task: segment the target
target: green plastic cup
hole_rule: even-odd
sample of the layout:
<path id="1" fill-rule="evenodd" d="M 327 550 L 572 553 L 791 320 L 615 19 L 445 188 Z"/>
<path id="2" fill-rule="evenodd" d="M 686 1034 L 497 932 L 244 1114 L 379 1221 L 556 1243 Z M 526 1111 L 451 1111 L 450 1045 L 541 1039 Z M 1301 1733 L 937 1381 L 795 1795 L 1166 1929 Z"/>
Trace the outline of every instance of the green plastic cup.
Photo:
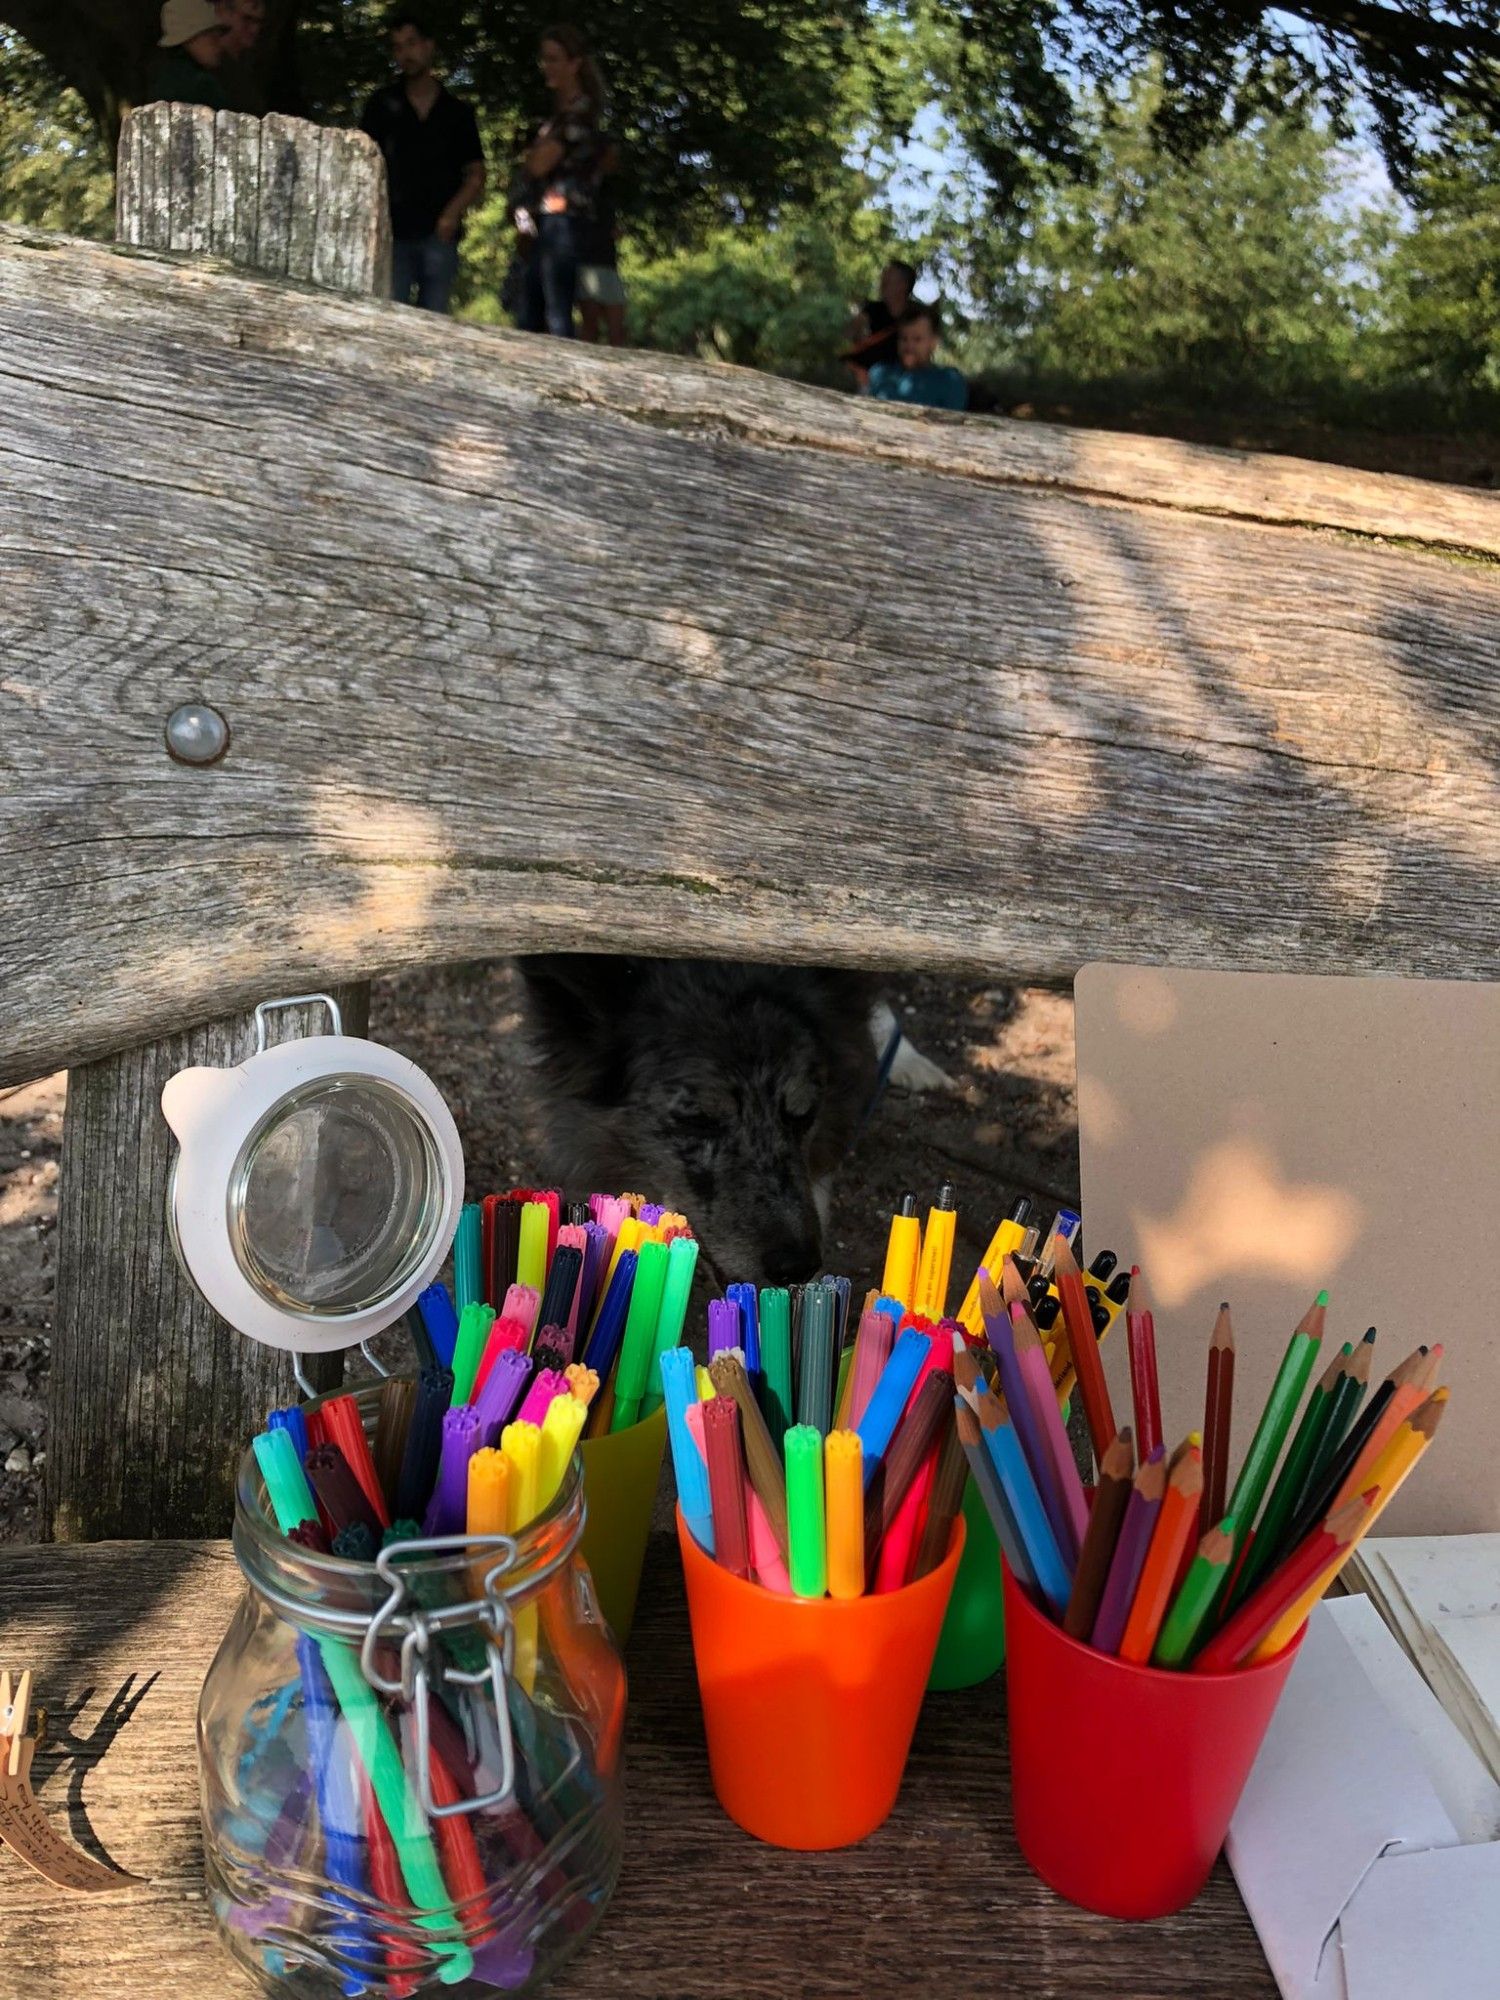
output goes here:
<path id="1" fill-rule="evenodd" d="M 591 1570 L 602 1611 L 622 1648 L 630 1634 L 660 1477 L 667 1433 L 665 1406 L 626 1430 L 584 1440 L 579 1448 L 583 1464 L 587 1513 L 580 1548 Z"/>
<path id="2" fill-rule="evenodd" d="M 1003 1664 L 1005 1652 L 1002 1590 L 998 1540 L 978 1488 L 971 1477 L 966 1486 L 961 1511 L 967 1529 L 965 1543 L 927 1685 L 930 1690 L 942 1691 L 971 1687 L 993 1676 Z"/>

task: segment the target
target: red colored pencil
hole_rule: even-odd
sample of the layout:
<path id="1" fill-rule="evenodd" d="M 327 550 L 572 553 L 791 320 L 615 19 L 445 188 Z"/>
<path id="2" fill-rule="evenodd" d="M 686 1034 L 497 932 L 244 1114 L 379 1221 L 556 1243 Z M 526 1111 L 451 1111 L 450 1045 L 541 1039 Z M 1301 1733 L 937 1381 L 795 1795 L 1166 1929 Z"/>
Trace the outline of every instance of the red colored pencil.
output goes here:
<path id="1" fill-rule="evenodd" d="M 378 1806 L 368 1777 L 361 1767 L 359 1775 L 371 1894 L 380 1902 L 409 1921 L 410 1907 L 394 1843 Z M 387 1984 L 398 2000 L 413 1993 L 420 1982 L 417 1970 L 424 1962 L 425 1951 L 394 1929 L 380 1924 L 379 1934 L 385 1961 Z"/>
<path id="2" fill-rule="evenodd" d="M 1199 1517 L 1200 1538 L 1223 1518 L 1226 1495 L 1235 1359 L 1234 1337 L 1228 1302 L 1222 1302 L 1210 1340 L 1203 1436 L 1204 1484 Z"/>
<path id="3" fill-rule="evenodd" d="M 1360 1525 L 1369 1508 L 1369 1499 L 1361 1496 L 1341 1506 L 1259 1585 L 1192 1660 L 1193 1672 L 1224 1671 L 1243 1663 L 1286 1611 L 1358 1535 Z"/>
<path id="4" fill-rule="evenodd" d="M 1117 1431 L 1098 1348 L 1089 1301 L 1078 1264 L 1066 1239 L 1059 1236 L 1054 1243 L 1054 1279 L 1062 1305 L 1063 1318 L 1081 1399 L 1083 1403 L 1096 1465 L 1100 1464 Z"/>
<path id="5" fill-rule="evenodd" d="M 1139 1266 L 1132 1267 L 1126 1310 L 1128 1351 L 1136 1434 L 1142 1459 L 1148 1457 L 1162 1442 L 1160 1400 L 1153 1318 L 1145 1303 L 1144 1288 Z"/>

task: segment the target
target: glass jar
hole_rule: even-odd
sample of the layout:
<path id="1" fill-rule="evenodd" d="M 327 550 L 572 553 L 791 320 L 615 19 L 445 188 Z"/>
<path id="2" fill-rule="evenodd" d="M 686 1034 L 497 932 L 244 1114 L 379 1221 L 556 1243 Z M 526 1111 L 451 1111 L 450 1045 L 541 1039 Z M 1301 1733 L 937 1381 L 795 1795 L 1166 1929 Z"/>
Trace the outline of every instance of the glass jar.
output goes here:
<path id="1" fill-rule="evenodd" d="M 208 1894 L 224 1944 L 270 1994 L 400 1996 L 529 1992 L 586 1940 L 612 1893 L 623 1851 L 619 1770 L 626 1677 L 577 1548 L 586 1510 L 576 1453 L 553 1506 L 514 1536 L 408 1540 L 365 1564 L 313 1553 L 281 1535 L 271 1516 L 252 1451 L 240 1465 L 233 1546 L 249 1588 L 204 1681 L 197 1723 Z M 374 1421 L 376 1391 L 357 1397 L 367 1425 Z"/>

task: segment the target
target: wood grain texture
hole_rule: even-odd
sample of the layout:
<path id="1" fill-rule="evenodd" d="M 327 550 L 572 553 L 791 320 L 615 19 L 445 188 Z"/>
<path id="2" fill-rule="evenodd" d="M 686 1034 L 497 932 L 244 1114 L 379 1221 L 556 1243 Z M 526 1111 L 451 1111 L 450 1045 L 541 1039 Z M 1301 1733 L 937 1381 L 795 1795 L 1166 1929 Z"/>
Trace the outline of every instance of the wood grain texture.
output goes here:
<path id="1" fill-rule="evenodd" d="M 13 945 L 0 1003 L 0 1078 L 29 1076 L 281 990 L 516 949 L 592 947 L 1068 977 L 1088 957 L 1323 971 L 1495 975 L 1500 565 L 1438 548 L 1499 542 L 1494 498 L 1349 474 L 1338 535 L 1299 518 L 1344 476 L 1116 439 L 1110 487 L 1086 437 L 1053 433 L 1045 466 L 1014 425 L 923 418 L 663 357 L 599 354 L 169 262 L 9 234 L 0 243 L 7 335 L 0 361 L 0 556 L 15 581 L 0 605 L 0 853 L 0 931 Z M 230 757 L 207 772 L 174 767 L 161 749 L 161 719 L 186 695 L 216 702 L 235 732 Z M 1278 519 L 1270 485 L 1303 483 Z M 1380 539 L 1389 513 L 1404 517 L 1404 544 Z"/>
<path id="2" fill-rule="evenodd" d="M 117 161 L 117 240 L 131 246 L 198 256 L 210 254 L 234 264 L 356 295 L 389 292 L 390 234 L 383 159 L 368 136 L 271 113 L 267 118 L 159 101 L 130 111 L 124 119 Z"/>
<path id="3" fill-rule="evenodd" d="M 61 1160 L 58 1275 L 53 1325 L 45 1509 L 52 1535 L 65 1541 L 225 1533 L 232 1517 L 234 1470 L 245 1442 L 271 1408 L 298 1399 L 290 1357 L 232 1331 L 203 1301 L 176 1262 L 166 1225 L 168 1179 L 175 1146 L 160 1110 L 160 1093 L 168 1077 L 188 1065 L 228 1066 L 244 1061 L 255 1047 L 251 1024 L 241 1017 L 190 1030 L 75 1069 L 70 1075 Z M 329 1031 L 324 1009 L 308 1007 L 272 1017 L 272 1042 Z M 362 1035 L 368 1024 L 368 987 L 338 991 L 346 1032 Z M 341 1381 L 342 1355 L 307 1357 L 306 1372 L 320 1389 Z"/>
<path id="4" fill-rule="evenodd" d="M 790 2000 L 909 2000 L 912 1995 L 1003 1993 L 1021 2000 L 1274 2000 L 1276 1989 L 1229 1872 L 1221 1862 L 1196 1905 L 1176 1918 L 1145 1925 L 1118 1924 L 1071 1908 L 1031 1876 L 1011 1833 L 1001 1680 L 964 1693 L 928 1696 L 894 1815 L 867 1843 L 842 1853 L 797 1856 L 763 1846 L 738 1831 L 719 1811 L 709 1786 L 676 1549 L 665 1534 L 654 1534 L 630 1650 L 626 1860 L 619 1888 L 598 1934 L 548 1991 L 560 2000 Z M 148 1887 L 85 1902 L 52 1889 L 0 1852 L 8 1976 L 28 2000 L 191 2000 L 210 1992 L 235 2000 L 256 1990 L 217 1948 L 202 1893 L 193 1725 L 199 1684 L 239 1597 L 239 1574 L 223 1542 L 0 1551 L 0 1619 L 10 1660 L 36 1669 L 38 1697 L 81 1750 L 76 1758 L 39 1750 L 35 1767 L 41 1802 L 90 1853 L 153 1877 Z M 127 1687 L 136 1693 L 155 1675 L 139 1704 L 106 1744 Z"/>

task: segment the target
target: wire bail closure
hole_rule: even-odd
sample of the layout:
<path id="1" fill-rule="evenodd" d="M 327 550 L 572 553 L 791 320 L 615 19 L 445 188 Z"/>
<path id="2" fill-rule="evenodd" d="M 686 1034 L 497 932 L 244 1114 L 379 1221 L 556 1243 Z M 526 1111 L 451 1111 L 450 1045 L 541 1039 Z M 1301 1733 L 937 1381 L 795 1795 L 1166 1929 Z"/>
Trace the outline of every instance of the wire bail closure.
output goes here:
<path id="1" fill-rule="evenodd" d="M 507 1691 L 514 1660 L 514 1620 L 498 1584 L 515 1565 L 518 1551 L 513 1537 L 456 1535 L 413 1539 L 389 1545 L 376 1558 L 377 1573 L 391 1586 L 391 1594 L 367 1625 L 359 1652 L 365 1680 L 379 1693 L 405 1700 L 414 1716 L 419 1791 L 422 1807 L 434 1820 L 470 1814 L 509 1802 L 515 1791 L 515 1757 Z M 438 1670 L 444 1683 L 473 1689 L 490 1683 L 498 1734 L 500 1774 L 495 1788 L 443 1807 L 434 1801 L 432 1779 L 430 1642 L 433 1635 L 451 1628 L 478 1624 L 485 1629 L 486 1667 L 471 1672 L 446 1663 Z M 476 1549 L 497 1551 L 497 1558 L 483 1574 L 483 1597 L 427 1608 L 408 1603 L 409 1577 L 398 1568 L 402 1558 L 452 1554 Z M 375 1656 L 381 1644 L 399 1648 L 400 1678 L 394 1681 L 380 1671 Z"/>

